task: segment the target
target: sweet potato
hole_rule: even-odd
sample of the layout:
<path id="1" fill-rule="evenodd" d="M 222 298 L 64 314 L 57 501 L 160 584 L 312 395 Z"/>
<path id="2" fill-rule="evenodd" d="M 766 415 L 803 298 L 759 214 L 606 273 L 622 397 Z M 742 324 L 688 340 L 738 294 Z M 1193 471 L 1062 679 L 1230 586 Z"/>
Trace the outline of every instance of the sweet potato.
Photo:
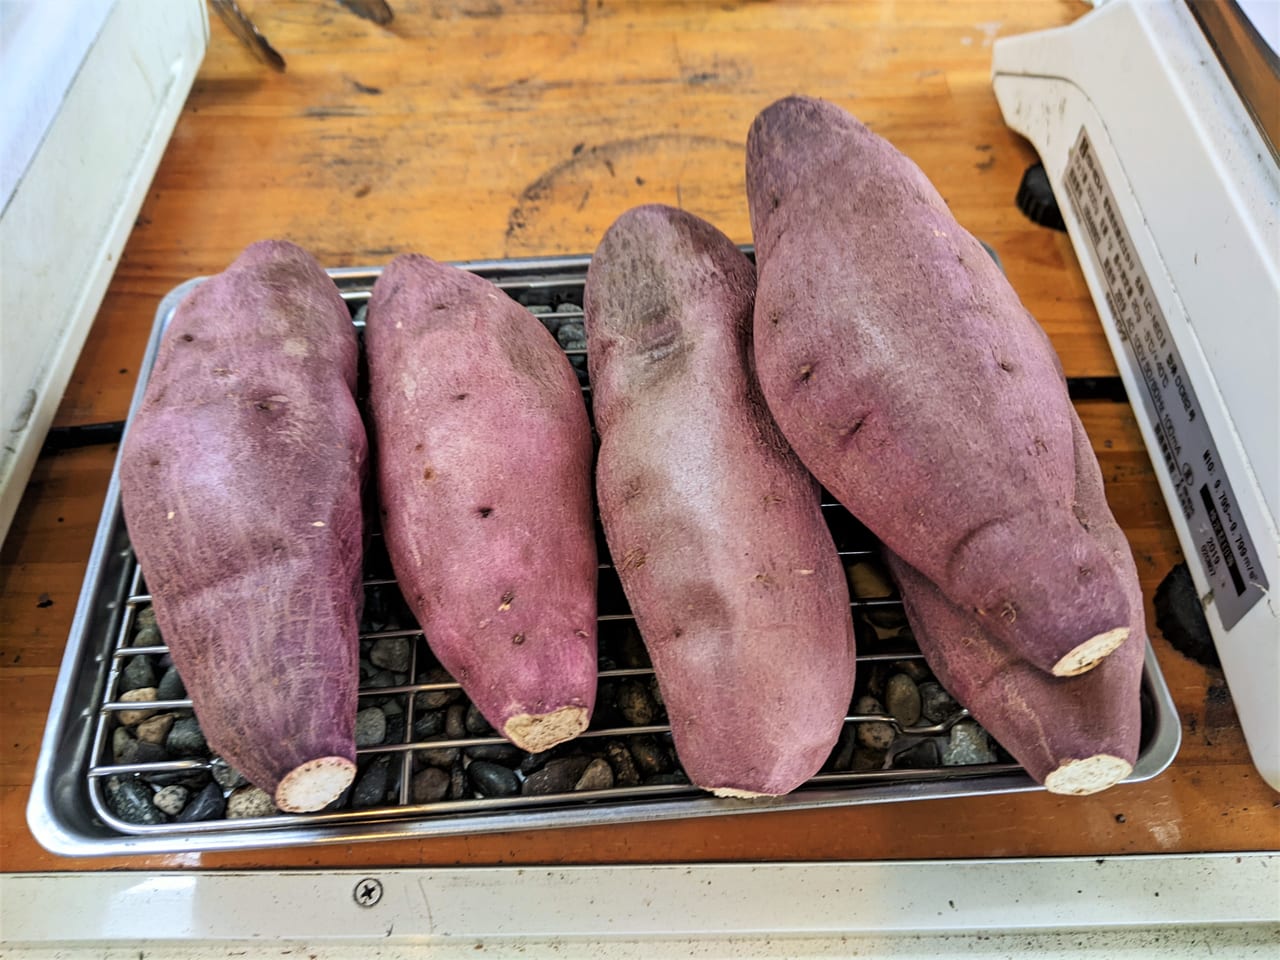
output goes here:
<path id="1" fill-rule="evenodd" d="M 394 259 L 375 284 L 367 313 L 366 344 L 383 526 L 393 569 L 432 650 L 492 726 L 521 748 L 537 752 L 580 734 L 589 724 L 596 691 L 596 584 L 598 571 L 591 494 L 592 441 L 585 403 L 570 363 L 544 325 L 485 279 L 416 254 Z"/>
<path id="2" fill-rule="evenodd" d="M 819 481 L 885 543 L 997 637 L 1036 666 L 1060 675 L 1083 672 L 1117 647 L 1127 637 L 1125 594 L 1101 547 L 1081 530 L 1070 509 L 1074 478 L 1070 404 L 1055 353 L 991 258 L 954 219 L 919 167 L 844 111 L 828 102 L 792 96 L 764 109 L 750 129 L 747 151 L 747 189 L 759 271 L 755 318 L 756 361 L 762 391 L 784 436 Z"/>
<path id="3" fill-rule="evenodd" d="M 142 402 L 128 430 L 120 459 L 120 482 L 126 523 L 152 598 L 157 620 L 210 745 L 286 811 L 316 810 L 337 798 L 353 778 L 363 526 L 361 500 L 367 455 L 366 433 L 354 399 L 359 348 L 349 314 L 332 281 L 306 252 L 285 242 L 262 242 L 249 247 L 225 272 L 201 284 L 180 304 L 166 332 Z"/>
<path id="4" fill-rule="evenodd" d="M 948 601 L 933 584 L 890 552 L 886 558 L 899 585 L 916 640 L 939 680 L 1036 780 L 1053 793 L 1083 795 L 1103 790 L 1128 776 L 1138 755 L 1141 726 L 1139 691 L 1146 644 L 1143 599 L 1131 551 L 1106 502 L 1101 476 L 1089 441 L 1073 410 L 1071 415 L 1076 453 L 1076 514 L 1079 523 L 1105 550 L 1124 585 L 1128 606 L 1129 638 L 1096 668 L 1078 677 L 1052 677 L 1011 653 L 979 623 Z"/>
<path id="5" fill-rule="evenodd" d="M 841 564 L 820 511 L 817 486 L 787 446 L 765 409 L 752 369 L 750 328 L 754 280 L 752 264 L 719 230 L 687 213 L 656 205 L 629 210 L 607 231 L 592 260 L 585 290 L 586 326 L 595 418 L 601 444 L 596 472 L 601 522 L 621 582 L 650 655 L 670 719 L 677 754 L 693 783 L 723 796 L 779 795 L 789 792 L 817 772 L 837 739 L 853 692 L 855 657 L 849 599 Z"/>

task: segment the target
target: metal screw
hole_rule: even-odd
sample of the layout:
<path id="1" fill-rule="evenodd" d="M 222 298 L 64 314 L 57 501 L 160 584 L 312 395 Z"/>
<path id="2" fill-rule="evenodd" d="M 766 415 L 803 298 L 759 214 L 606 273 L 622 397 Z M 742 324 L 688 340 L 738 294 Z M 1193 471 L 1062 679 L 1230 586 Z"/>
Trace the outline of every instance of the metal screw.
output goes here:
<path id="1" fill-rule="evenodd" d="M 365 908 L 373 907 L 381 900 L 383 893 L 383 886 L 379 880 L 372 878 L 364 878 L 356 884 L 353 894 L 356 903 Z"/>

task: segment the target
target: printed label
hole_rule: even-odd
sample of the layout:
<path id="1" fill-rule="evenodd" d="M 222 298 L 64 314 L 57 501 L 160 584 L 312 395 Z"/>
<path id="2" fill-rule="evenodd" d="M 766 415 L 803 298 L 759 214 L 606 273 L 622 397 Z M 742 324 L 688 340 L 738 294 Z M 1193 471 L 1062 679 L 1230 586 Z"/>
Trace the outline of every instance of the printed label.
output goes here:
<path id="1" fill-rule="evenodd" d="M 1156 435 L 1160 458 L 1175 487 L 1180 508 L 1213 591 L 1214 600 L 1225 628 L 1230 630 L 1265 593 L 1268 584 L 1211 435 L 1159 304 L 1151 291 L 1148 274 L 1135 253 L 1130 234 L 1118 214 L 1115 199 L 1083 126 L 1064 170 L 1065 197 L 1085 229 L 1084 241 L 1106 285 L 1106 302 L 1124 346 L 1125 359 L 1145 388 L 1139 391 L 1143 407 Z"/>

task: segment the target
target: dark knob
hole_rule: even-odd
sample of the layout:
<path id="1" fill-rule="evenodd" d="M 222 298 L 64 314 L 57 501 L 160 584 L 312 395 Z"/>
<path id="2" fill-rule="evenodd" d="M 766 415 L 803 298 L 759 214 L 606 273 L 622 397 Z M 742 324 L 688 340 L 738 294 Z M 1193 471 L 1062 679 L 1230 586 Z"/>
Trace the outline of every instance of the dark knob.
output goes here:
<path id="1" fill-rule="evenodd" d="M 1066 228 L 1051 184 L 1042 163 L 1036 162 L 1025 171 L 1016 196 L 1016 205 L 1032 222 L 1056 230 L 1065 232 Z"/>

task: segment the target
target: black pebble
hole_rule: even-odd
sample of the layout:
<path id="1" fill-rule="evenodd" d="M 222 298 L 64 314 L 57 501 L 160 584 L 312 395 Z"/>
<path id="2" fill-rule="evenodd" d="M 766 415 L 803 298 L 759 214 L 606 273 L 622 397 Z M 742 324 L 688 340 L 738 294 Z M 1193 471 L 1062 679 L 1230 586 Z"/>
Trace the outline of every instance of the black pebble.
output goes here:
<path id="1" fill-rule="evenodd" d="M 352 793 L 354 789 L 354 781 L 346 787 L 340 795 L 323 809 L 324 812 L 330 812 L 342 810 L 347 807 Z"/>
<path id="2" fill-rule="evenodd" d="M 487 797 L 497 797 L 510 796 L 520 792 L 520 784 L 514 772 L 507 768 L 498 764 L 482 760 L 478 760 L 471 763 L 467 769 L 467 774 L 476 790 Z"/>
<path id="3" fill-rule="evenodd" d="M 411 798 L 414 803 L 433 803 L 443 800 L 452 789 L 453 781 L 451 774 L 435 767 L 428 767 L 414 775 L 411 787 Z"/>
<path id="4" fill-rule="evenodd" d="M 452 766 L 449 790 L 449 799 L 454 800 L 464 799 L 467 795 L 467 781 L 466 765 L 460 756 Z"/>
<path id="5" fill-rule="evenodd" d="M 247 780 L 241 773 L 221 758 L 216 758 L 211 767 L 211 772 L 214 779 L 221 787 L 227 790 L 231 790 L 246 784 Z"/>
<path id="6" fill-rule="evenodd" d="M 607 728 L 622 725 L 625 721 L 618 707 L 618 686 L 616 682 L 607 678 L 603 678 L 598 681 L 596 701 L 592 716 L 592 726 L 599 728 Z"/>
<path id="7" fill-rule="evenodd" d="M 941 754 L 938 742 L 932 739 L 926 739 L 893 755 L 890 766 L 894 769 L 932 769 L 941 765 Z"/>
<path id="8" fill-rule="evenodd" d="M 170 758 L 164 746 L 146 741 L 136 740 L 130 740 L 122 747 L 116 760 L 122 764 L 140 764 L 160 762 Z"/>
<path id="9" fill-rule="evenodd" d="M 470 747 L 465 750 L 466 754 L 474 760 L 483 760 L 498 763 L 514 769 L 519 767 L 526 755 L 524 751 L 510 743 L 500 743 L 498 744 L 487 744 Z"/>
<path id="10" fill-rule="evenodd" d="M 533 796 L 572 792 L 579 778 L 591 761 L 587 757 L 568 757 L 549 761 L 543 768 L 530 775 L 523 783 L 522 795 Z"/>
<path id="11" fill-rule="evenodd" d="M 387 629 L 389 618 L 388 607 L 384 591 L 381 586 L 375 586 L 366 590 L 362 613 L 361 632 L 375 632 Z"/>
<path id="12" fill-rule="evenodd" d="M 650 777 L 667 772 L 671 767 L 670 759 L 664 747 L 654 736 L 641 736 L 633 739 L 630 746 L 630 750 L 639 771 L 643 776 Z"/>
<path id="13" fill-rule="evenodd" d="M 866 689 L 868 694 L 882 701 L 889 672 L 888 668 L 882 662 L 875 662 L 868 676 Z"/>
<path id="14" fill-rule="evenodd" d="M 401 685 L 404 681 L 404 675 L 385 669 L 375 669 L 369 678 L 364 682 L 363 686 L 372 689 L 379 689 Z"/>
<path id="15" fill-rule="evenodd" d="M 932 675 L 925 661 L 921 659 L 909 659 L 894 662 L 893 667 L 894 672 L 904 673 L 918 684 L 932 680 Z"/>
<path id="16" fill-rule="evenodd" d="M 856 744 L 854 725 L 850 724 L 845 724 L 842 729 L 837 742 L 823 768 L 833 771 L 847 771 L 851 768 Z"/>
<path id="17" fill-rule="evenodd" d="M 474 736 L 483 736 L 492 735 L 495 731 L 474 704 L 469 704 L 465 716 L 465 726 L 466 732 Z"/>
<path id="18" fill-rule="evenodd" d="M 579 320 L 561 321 L 556 331 L 556 338 L 563 349 L 584 349 L 586 341 L 586 336 L 583 322 Z"/>
<path id="19" fill-rule="evenodd" d="M 417 709 L 433 710 L 442 708 L 462 698 L 462 693 L 460 689 L 455 689 L 419 691 L 415 696 L 415 705 Z M 440 668 L 432 668 L 419 678 L 419 682 L 428 683 L 445 683 L 452 682 L 452 678 L 447 672 Z"/>
<path id="20" fill-rule="evenodd" d="M 650 666 L 650 658 L 638 631 L 635 627 L 627 626 L 617 644 L 617 659 L 625 668 L 642 668 Z"/>
<path id="21" fill-rule="evenodd" d="M 128 778 L 119 780 L 114 779 L 108 783 L 107 794 L 110 807 L 121 819 L 131 823 L 142 824 L 157 824 L 167 822 L 166 816 L 153 805 L 152 798 L 152 791 L 140 780 Z"/>
<path id="22" fill-rule="evenodd" d="M 221 788 L 215 783 L 211 782 L 191 798 L 176 819 L 179 822 L 192 822 L 219 819 L 225 815 L 225 800 Z"/>
<path id="23" fill-rule="evenodd" d="M 398 804 L 403 771 L 403 764 L 401 756 L 387 757 L 389 770 L 388 780 L 385 795 L 386 802 L 392 804 Z"/>
<path id="24" fill-rule="evenodd" d="M 519 766 L 520 772 L 529 775 L 543 767 L 554 755 L 554 749 L 536 753 L 531 753 L 524 757 Z"/>
<path id="25" fill-rule="evenodd" d="M 196 719 L 188 716 L 175 722 L 166 740 L 166 746 L 170 753 L 176 757 L 185 757 L 206 756 L 209 751 L 208 745 Z"/>
<path id="26" fill-rule="evenodd" d="M 382 756 L 371 762 L 357 782 L 352 793 L 351 808 L 364 808 L 376 806 L 382 803 L 387 791 L 390 772 L 390 757 Z"/>
<path id="27" fill-rule="evenodd" d="M 422 741 L 427 740 L 441 733 L 445 727 L 445 719 L 443 711 L 419 712 L 413 723 L 413 737 L 415 741 Z"/>
<path id="28" fill-rule="evenodd" d="M 159 700 L 182 700 L 186 698 L 186 692 L 184 684 L 176 669 L 170 666 L 163 674 L 157 686 L 157 696 Z"/>
<path id="29" fill-rule="evenodd" d="M 149 656 L 134 656 L 129 658 L 121 672 L 119 690 L 123 692 L 156 686 L 156 674 Z"/>
<path id="30" fill-rule="evenodd" d="M 647 683 L 641 680 L 628 680 L 619 686 L 617 694 L 618 709 L 627 722 L 634 726 L 645 726 L 654 722 L 656 709 L 649 692 Z"/>
<path id="31" fill-rule="evenodd" d="M 640 783 L 640 776 L 631 754 L 623 742 L 619 741 L 610 741 L 606 748 L 606 755 L 613 770 L 616 786 L 633 786 Z"/>
<path id="32" fill-rule="evenodd" d="M 649 777 L 644 780 L 644 785 L 685 785 L 689 783 L 688 777 L 682 771 L 674 771 L 669 773 L 657 774 Z"/>
<path id="33" fill-rule="evenodd" d="M 453 704 L 446 710 L 445 731 L 448 739 L 463 739 L 468 735 L 465 724 L 466 708 L 461 704 Z"/>
<path id="34" fill-rule="evenodd" d="M 921 697 L 921 711 L 923 719 L 930 723 L 940 723 L 951 718 L 958 713 L 961 707 L 941 685 L 935 681 L 927 681 L 919 685 L 919 690 Z"/>
<path id="35" fill-rule="evenodd" d="M 426 749 L 416 751 L 416 759 L 427 765 L 446 769 L 450 768 L 460 755 L 461 751 L 456 747 Z M 445 739 L 444 735 L 437 735 L 436 737 L 426 738 L 427 742 Z"/>
<path id="36" fill-rule="evenodd" d="M 383 738 L 383 744 L 397 744 L 403 742 L 405 727 L 405 719 L 403 713 L 387 714 L 386 723 L 386 732 Z"/>

